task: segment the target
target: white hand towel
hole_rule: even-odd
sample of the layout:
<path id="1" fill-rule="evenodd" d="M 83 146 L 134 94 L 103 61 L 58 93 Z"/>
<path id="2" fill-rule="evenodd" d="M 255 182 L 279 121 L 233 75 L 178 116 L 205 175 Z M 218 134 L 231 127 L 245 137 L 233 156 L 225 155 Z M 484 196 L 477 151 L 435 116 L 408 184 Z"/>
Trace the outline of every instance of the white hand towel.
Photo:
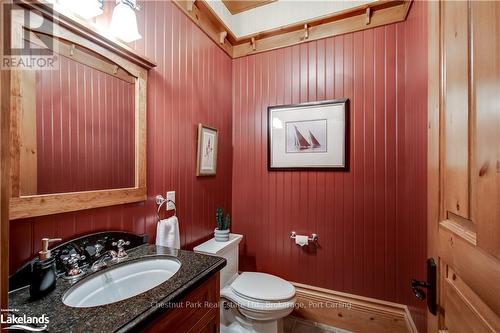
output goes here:
<path id="1" fill-rule="evenodd" d="M 180 238 L 178 220 L 176 216 L 172 216 L 172 217 L 159 221 L 157 225 L 156 245 L 180 249 Z"/>

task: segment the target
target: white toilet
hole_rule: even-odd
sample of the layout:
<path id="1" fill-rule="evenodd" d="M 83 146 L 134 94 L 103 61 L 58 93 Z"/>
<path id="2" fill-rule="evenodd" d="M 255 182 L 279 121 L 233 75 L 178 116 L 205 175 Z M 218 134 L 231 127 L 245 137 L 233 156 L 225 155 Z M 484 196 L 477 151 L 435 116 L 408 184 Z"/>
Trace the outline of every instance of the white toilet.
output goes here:
<path id="1" fill-rule="evenodd" d="M 194 248 L 194 252 L 223 257 L 227 260 L 227 265 L 222 269 L 220 277 L 221 297 L 221 332 L 244 332 L 273 333 L 282 331 L 281 319 L 292 312 L 295 304 L 295 287 L 287 281 L 269 274 L 253 272 L 244 272 L 238 275 L 238 247 L 243 235 L 231 234 L 228 242 L 217 242 L 212 239 Z"/>

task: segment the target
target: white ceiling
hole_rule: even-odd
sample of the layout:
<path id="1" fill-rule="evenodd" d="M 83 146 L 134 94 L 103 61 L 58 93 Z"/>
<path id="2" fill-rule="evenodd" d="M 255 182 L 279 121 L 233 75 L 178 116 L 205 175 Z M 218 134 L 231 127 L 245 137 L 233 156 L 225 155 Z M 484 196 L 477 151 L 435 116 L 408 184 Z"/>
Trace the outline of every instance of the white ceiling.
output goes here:
<path id="1" fill-rule="evenodd" d="M 233 15 L 229 11 L 221 0 L 206 0 L 207 4 L 211 7 L 214 12 L 224 23 L 236 38 L 240 38 L 261 32 L 315 19 L 376 1 L 377 0 L 349 0 L 345 1 L 341 0 L 281 0 Z"/>

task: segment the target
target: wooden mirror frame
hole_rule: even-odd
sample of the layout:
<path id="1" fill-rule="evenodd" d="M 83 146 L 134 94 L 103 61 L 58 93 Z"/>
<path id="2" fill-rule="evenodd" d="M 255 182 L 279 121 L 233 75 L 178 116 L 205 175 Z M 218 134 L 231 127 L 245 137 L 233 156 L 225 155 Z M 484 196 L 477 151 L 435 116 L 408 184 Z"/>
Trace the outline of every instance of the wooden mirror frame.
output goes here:
<path id="1" fill-rule="evenodd" d="M 84 48 L 91 51 L 117 66 L 121 71 L 115 70 L 115 74 L 125 71 L 135 79 L 135 125 L 135 187 L 37 195 L 21 195 L 21 179 L 20 168 L 23 148 L 23 127 L 21 122 L 23 110 L 29 106 L 30 92 L 35 91 L 34 83 L 29 81 L 29 76 L 22 70 L 10 70 L 11 83 L 10 88 L 11 120 L 11 194 L 9 220 L 61 213 L 100 207 L 143 201 L 147 199 L 146 178 L 146 94 L 148 70 L 156 66 L 155 63 L 137 54 L 127 46 L 111 38 L 105 36 L 87 23 L 61 10 L 56 7 L 57 12 L 53 12 L 53 7 L 40 1 L 19 0 L 14 3 L 26 10 L 35 11 L 40 15 L 54 23 L 59 28 L 52 31 L 44 31 L 43 27 L 35 29 L 28 29 L 35 33 L 45 35 L 55 39 L 59 39 L 77 47 Z M 31 94 L 31 105 L 34 97 Z"/>

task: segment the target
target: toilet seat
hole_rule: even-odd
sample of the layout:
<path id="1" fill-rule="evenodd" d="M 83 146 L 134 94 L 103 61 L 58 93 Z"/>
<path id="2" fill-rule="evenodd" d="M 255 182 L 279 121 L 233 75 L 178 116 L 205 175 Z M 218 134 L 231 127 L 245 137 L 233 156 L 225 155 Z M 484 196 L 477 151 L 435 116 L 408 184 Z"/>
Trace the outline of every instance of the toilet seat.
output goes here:
<path id="1" fill-rule="evenodd" d="M 291 299 L 295 296 L 295 289 L 293 285 L 287 281 L 278 277 L 266 273 L 250 272 L 244 272 L 232 282 L 231 287 L 235 293 L 242 297 L 265 302 L 266 301 L 273 302 Z"/>
<path id="2" fill-rule="evenodd" d="M 236 278 L 230 286 L 227 286 L 221 290 L 221 297 L 225 298 L 238 306 L 239 311 L 248 318 L 261 321 L 266 320 L 276 320 L 286 316 L 293 311 L 295 303 L 295 288 L 288 282 L 275 276 L 263 273 L 245 272 Z"/>

